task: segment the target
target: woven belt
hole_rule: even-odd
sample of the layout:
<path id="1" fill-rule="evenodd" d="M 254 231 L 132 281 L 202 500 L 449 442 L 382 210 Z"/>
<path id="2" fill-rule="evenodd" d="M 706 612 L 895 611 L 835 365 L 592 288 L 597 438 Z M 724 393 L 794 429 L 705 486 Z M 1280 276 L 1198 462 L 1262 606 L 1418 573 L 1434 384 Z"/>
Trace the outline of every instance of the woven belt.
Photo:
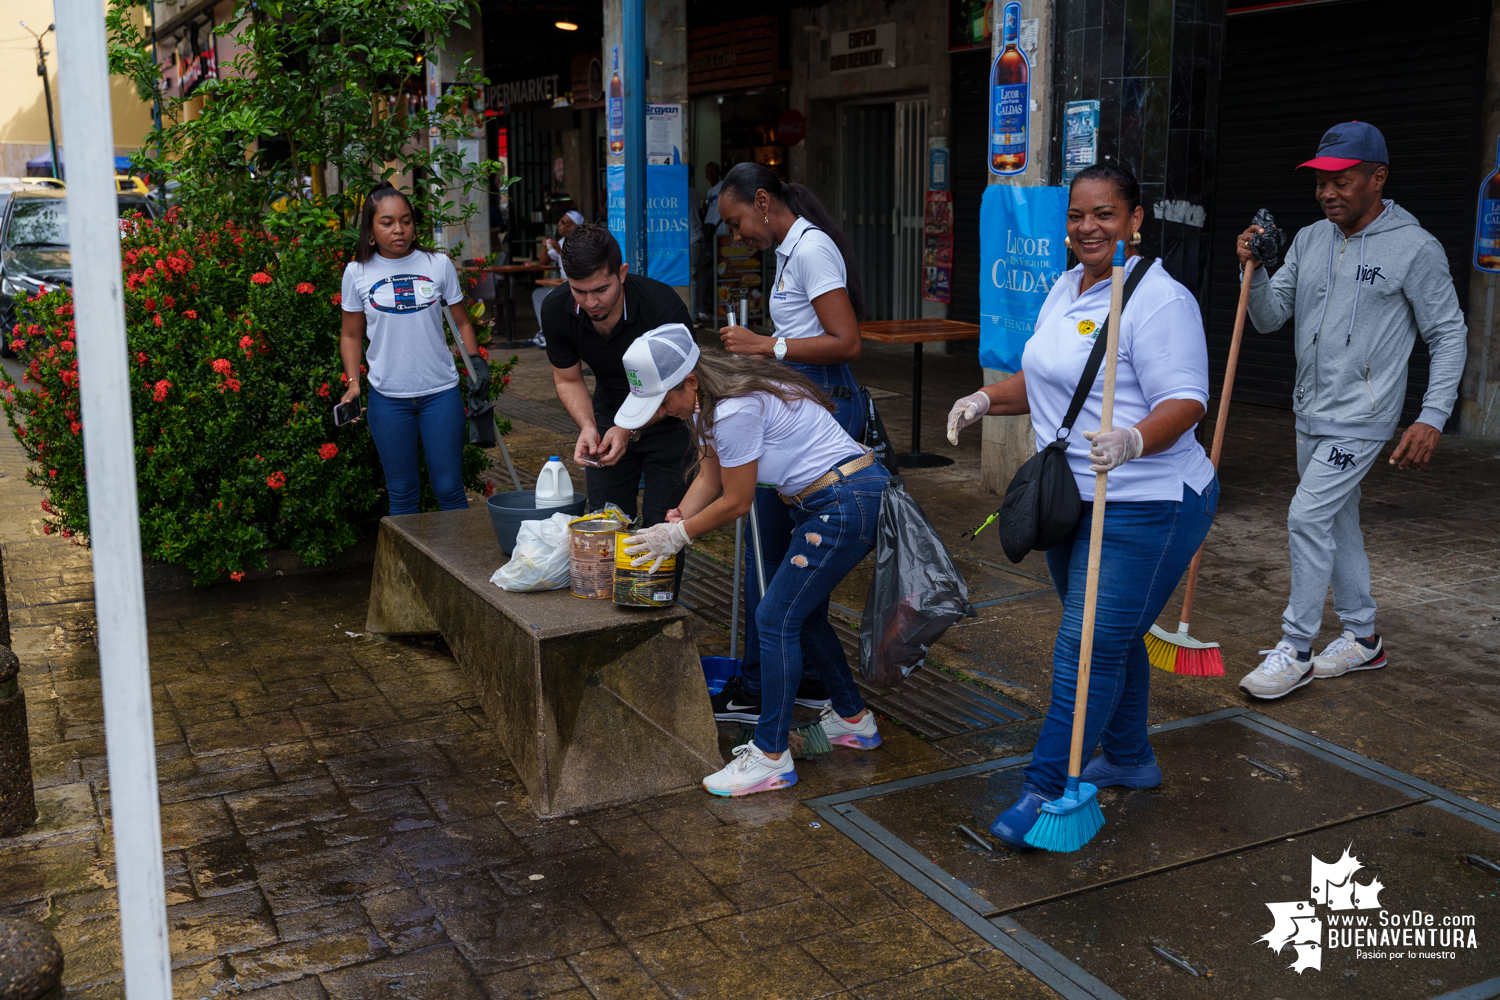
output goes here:
<path id="1" fill-rule="evenodd" d="M 796 495 L 790 497 L 778 493 L 783 502 L 789 506 L 799 504 L 818 491 L 839 481 L 840 475 L 847 476 L 870 466 L 875 462 L 874 452 L 870 451 L 860 457 L 850 461 L 824 474 Z"/>

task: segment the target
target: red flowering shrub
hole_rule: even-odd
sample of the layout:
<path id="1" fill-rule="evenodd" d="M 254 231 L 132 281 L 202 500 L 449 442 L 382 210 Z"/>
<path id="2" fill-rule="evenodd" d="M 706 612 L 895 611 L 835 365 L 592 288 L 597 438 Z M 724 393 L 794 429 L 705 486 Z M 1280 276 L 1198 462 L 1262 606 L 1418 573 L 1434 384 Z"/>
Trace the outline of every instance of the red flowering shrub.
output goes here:
<path id="1" fill-rule="evenodd" d="M 200 230 L 186 223 L 174 211 L 158 223 L 140 220 L 123 223 L 122 250 L 142 544 L 146 557 L 184 565 L 200 584 L 265 567 L 268 548 L 289 548 L 316 566 L 352 545 L 385 508 L 384 480 L 367 426 L 362 422 L 335 429 L 331 415 L 343 369 L 339 357 L 340 309 L 326 298 L 297 291 L 299 285 L 338 286 L 345 257 L 334 244 L 315 247 L 229 224 Z M 27 371 L 15 384 L 0 378 L 5 413 L 32 465 L 26 476 L 46 494 L 44 530 L 87 540 L 88 521 L 71 294 L 65 289 L 17 303 L 19 321 L 12 335 Z M 476 490 L 488 457 L 472 445 L 465 452 L 465 483 Z M 494 365 L 495 394 L 511 366 Z"/>

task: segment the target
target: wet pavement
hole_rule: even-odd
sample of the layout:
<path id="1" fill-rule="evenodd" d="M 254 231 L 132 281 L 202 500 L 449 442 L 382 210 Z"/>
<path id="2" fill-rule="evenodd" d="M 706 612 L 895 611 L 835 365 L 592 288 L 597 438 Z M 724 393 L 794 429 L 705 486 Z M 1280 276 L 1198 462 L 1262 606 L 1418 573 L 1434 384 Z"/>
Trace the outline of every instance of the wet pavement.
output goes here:
<path id="1" fill-rule="evenodd" d="M 362 997 L 1054 997 L 1044 981 L 825 819 L 808 800 L 1029 752 L 1036 717 L 939 740 L 884 722 L 885 745 L 871 754 L 844 749 L 799 763 L 799 784 L 789 791 L 723 801 L 692 789 L 569 819 L 538 821 L 456 662 L 437 640 L 390 641 L 364 634 L 368 569 L 151 595 L 148 604 L 170 925 L 177 997 L 255 996 L 268 1000 Z M 1236 722 L 1158 736 L 1168 782 L 1162 793 L 1107 793 L 1112 857 L 1040 858 L 963 847 L 954 823 L 984 824 L 1016 779 L 1004 771 L 882 797 L 883 818 L 998 910 L 1011 909 L 1028 931 L 1126 996 L 1438 996 L 1494 967 L 1494 877 L 1454 860 L 1459 849 L 1496 859 L 1493 832 L 1332 764 L 1301 746 L 1252 747 Z M 1311 686 L 1254 710 L 1490 806 L 1500 805 L 1499 574 L 1500 445 L 1446 440 L 1427 474 L 1377 467 L 1365 486 L 1365 525 L 1392 667 Z M 39 497 L 23 482 L 19 450 L 0 443 L 0 535 L 17 652 L 22 660 L 42 824 L 0 844 L 0 911 L 44 920 L 64 946 L 72 996 L 122 997 L 109 806 L 87 551 L 40 533 Z M 1219 521 L 1210 538 L 1193 634 L 1224 642 L 1229 677 L 1197 680 L 1154 672 L 1153 723 L 1246 704 L 1234 684 L 1276 638 L 1286 585 L 1284 509 L 1295 482 L 1289 412 L 1243 407 L 1232 417 Z M 924 445 L 957 461 L 906 479 L 985 599 L 1010 597 L 951 629 L 933 653 L 934 665 L 1044 711 L 1058 604 L 1036 555 L 1012 572 L 993 537 L 963 538 L 999 501 L 978 489 L 978 434 L 952 449 L 941 436 L 947 400 L 977 382 L 977 362 L 929 351 Z M 1254 939 L 1271 928 L 1266 902 L 1305 898 L 1308 850 L 1330 860 L 1352 839 L 1410 905 L 1478 914 L 1489 948 L 1422 977 L 1415 962 L 1371 993 L 1365 964 L 1291 974 Z M 909 437 L 909 352 L 872 349 L 856 368 L 881 391 L 882 416 L 898 445 Z M 523 471 L 572 446 L 555 426 L 517 421 L 510 452 Z M 512 384 L 519 395 L 555 410 L 548 373 L 531 350 Z M 1172 970 L 1143 943 L 1154 936 L 1211 978 Z M 700 652 L 727 652 L 724 630 L 696 623 Z M 853 578 L 835 599 L 857 611 L 863 584 Z M 731 542 L 721 532 L 700 549 L 727 558 Z M 1286 858 L 1236 859 L 1249 844 Z M 725 753 L 739 728 L 719 727 Z M 1175 627 L 1175 598 L 1162 621 Z"/>

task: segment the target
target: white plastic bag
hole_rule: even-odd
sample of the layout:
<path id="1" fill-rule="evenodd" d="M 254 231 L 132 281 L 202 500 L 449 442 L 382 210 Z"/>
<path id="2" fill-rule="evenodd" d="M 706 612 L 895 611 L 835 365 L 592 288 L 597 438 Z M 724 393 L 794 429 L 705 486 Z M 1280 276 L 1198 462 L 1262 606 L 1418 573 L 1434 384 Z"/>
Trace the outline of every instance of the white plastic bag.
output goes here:
<path id="1" fill-rule="evenodd" d="M 569 524 L 575 516 L 564 513 L 557 513 L 546 519 L 522 521 L 519 527 L 516 544 L 508 562 L 495 572 L 490 582 L 509 592 L 537 592 L 562 588 L 570 585 Z"/>

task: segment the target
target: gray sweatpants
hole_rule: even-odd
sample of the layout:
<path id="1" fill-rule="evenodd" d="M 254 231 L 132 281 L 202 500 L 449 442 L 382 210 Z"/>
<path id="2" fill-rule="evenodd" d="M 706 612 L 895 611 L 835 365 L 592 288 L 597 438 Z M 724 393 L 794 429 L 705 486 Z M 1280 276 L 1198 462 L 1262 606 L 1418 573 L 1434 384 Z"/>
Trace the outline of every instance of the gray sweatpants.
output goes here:
<path id="1" fill-rule="evenodd" d="M 1297 434 L 1297 460 L 1300 482 L 1289 509 L 1288 521 L 1292 592 L 1282 620 L 1285 637 L 1300 651 L 1308 651 L 1321 630 L 1323 609 L 1331 582 L 1336 612 L 1345 627 L 1361 638 L 1372 634 L 1376 609 L 1371 590 L 1370 570 L 1359 519 L 1360 485 L 1383 447 L 1384 442 Z"/>

